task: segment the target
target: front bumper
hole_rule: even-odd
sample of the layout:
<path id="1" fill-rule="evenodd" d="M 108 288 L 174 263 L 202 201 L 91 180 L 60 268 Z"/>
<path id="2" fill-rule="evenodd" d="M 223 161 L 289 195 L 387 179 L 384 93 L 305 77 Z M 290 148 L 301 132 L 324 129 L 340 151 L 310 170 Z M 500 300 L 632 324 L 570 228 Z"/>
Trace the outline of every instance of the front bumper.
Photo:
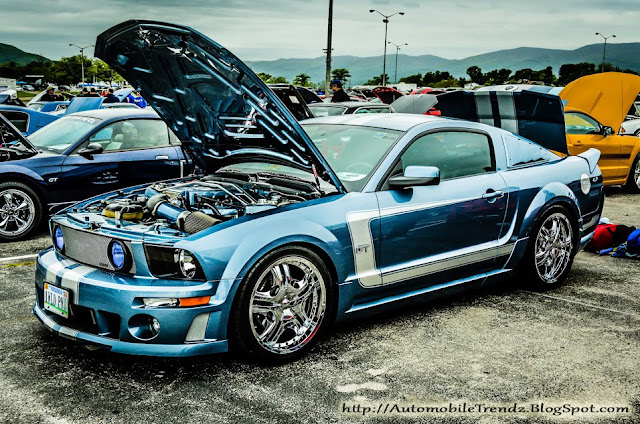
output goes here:
<path id="1" fill-rule="evenodd" d="M 32 312 L 48 329 L 60 336 L 120 353 L 155 356 L 189 356 L 224 352 L 228 350 L 226 335 L 227 319 L 231 301 L 227 296 L 229 285 L 224 282 L 196 282 L 142 278 L 112 273 L 86 266 L 62 257 L 50 248 L 38 256 L 36 263 L 36 303 Z M 68 319 L 44 310 L 44 282 L 60 286 L 70 291 L 70 315 Z M 141 298 L 164 297 L 194 297 L 212 296 L 208 305 L 186 308 L 149 308 L 142 305 Z M 135 331 L 130 330 L 129 322 L 132 317 L 140 314 L 149 315 L 156 319 L 160 325 L 159 333 L 151 340 L 145 341 L 134 337 Z"/>

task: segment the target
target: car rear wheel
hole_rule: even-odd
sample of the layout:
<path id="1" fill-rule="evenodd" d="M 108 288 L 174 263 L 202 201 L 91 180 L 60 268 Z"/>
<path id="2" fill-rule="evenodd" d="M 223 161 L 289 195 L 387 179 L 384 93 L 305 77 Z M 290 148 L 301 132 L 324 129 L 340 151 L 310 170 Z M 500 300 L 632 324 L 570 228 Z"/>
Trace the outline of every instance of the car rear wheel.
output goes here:
<path id="1" fill-rule="evenodd" d="M 232 349 L 251 359 L 270 362 L 284 362 L 298 358 L 310 350 L 328 326 L 332 312 L 331 301 L 333 295 L 331 279 L 326 267 L 320 258 L 310 250 L 300 247 L 286 247 L 274 251 L 258 262 L 248 274 L 238 290 L 231 315 L 229 327 L 229 339 Z"/>
<path id="2" fill-rule="evenodd" d="M 636 157 L 631 167 L 626 186 L 629 191 L 633 193 L 640 193 L 640 152 Z"/>
<path id="3" fill-rule="evenodd" d="M 542 291 L 553 289 L 562 285 L 568 276 L 576 251 L 575 233 L 576 223 L 572 223 L 572 216 L 563 206 L 554 206 L 545 211 L 532 231 L 523 266 L 524 270 L 524 275 L 531 288 Z"/>
<path id="4" fill-rule="evenodd" d="M 40 224 L 42 217 L 42 207 L 39 199 L 36 193 L 28 186 L 19 182 L 6 182 L 0 184 L 0 241 L 11 241 L 24 238 L 31 234 Z"/>

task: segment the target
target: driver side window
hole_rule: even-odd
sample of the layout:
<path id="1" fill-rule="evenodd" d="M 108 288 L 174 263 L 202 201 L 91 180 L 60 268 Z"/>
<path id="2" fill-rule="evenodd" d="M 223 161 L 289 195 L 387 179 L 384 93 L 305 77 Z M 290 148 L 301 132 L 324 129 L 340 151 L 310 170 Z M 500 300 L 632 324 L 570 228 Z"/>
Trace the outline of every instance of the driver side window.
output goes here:
<path id="1" fill-rule="evenodd" d="M 491 145 L 488 136 L 483 134 L 463 131 L 444 131 L 425 135 L 414 141 L 401 157 L 403 171 L 409 166 L 431 166 L 439 168 L 441 180 L 470 176 L 494 171 L 495 169 Z"/>
<path id="2" fill-rule="evenodd" d="M 170 146 L 169 136 L 166 125 L 163 121 L 159 120 L 137 119 L 132 120 L 120 121 L 109 125 L 100 130 L 90 137 L 89 143 L 98 143 L 102 145 L 105 152 L 110 152 L 160 147 Z"/>
<path id="3" fill-rule="evenodd" d="M 594 119 L 584 114 L 580 113 L 565 113 L 565 122 L 566 134 L 601 134 L 601 127 L 599 123 Z"/>

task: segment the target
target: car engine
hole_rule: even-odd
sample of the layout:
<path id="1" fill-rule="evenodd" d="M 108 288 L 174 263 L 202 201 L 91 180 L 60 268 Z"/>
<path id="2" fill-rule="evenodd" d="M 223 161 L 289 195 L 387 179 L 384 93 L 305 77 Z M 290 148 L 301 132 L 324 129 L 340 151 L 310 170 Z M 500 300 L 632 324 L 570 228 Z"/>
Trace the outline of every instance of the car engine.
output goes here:
<path id="1" fill-rule="evenodd" d="M 240 217 L 278 208 L 286 205 L 321 197 L 322 195 L 313 184 L 293 177 L 284 177 L 272 175 L 243 174 L 234 172 L 231 179 L 226 175 L 200 177 L 170 182 L 160 182 L 128 193 L 120 192 L 109 197 L 91 202 L 83 207 L 83 212 L 92 212 L 114 220 L 121 225 L 128 223 L 142 224 L 148 227 L 160 227 L 169 228 L 188 234 L 194 234 L 220 223 Z"/>

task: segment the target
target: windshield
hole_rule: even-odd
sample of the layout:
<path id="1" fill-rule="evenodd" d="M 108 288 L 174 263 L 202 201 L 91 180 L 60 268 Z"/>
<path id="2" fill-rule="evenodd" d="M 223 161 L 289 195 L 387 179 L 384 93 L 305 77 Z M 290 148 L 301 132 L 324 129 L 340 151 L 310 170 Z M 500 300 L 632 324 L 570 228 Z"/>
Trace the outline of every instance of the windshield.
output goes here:
<path id="1" fill-rule="evenodd" d="M 302 124 L 305 130 L 327 161 L 347 190 L 352 191 L 358 191 L 362 189 L 370 176 L 391 147 L 404 133 L 400 131 L 360 126 L 342 125 L 308 124 Z"/>
<path id="2" fill-rule="evenodd" d="M 67 116 L 59 119 L 38 130 L 29 136 L 29 141 L 38 149 L 61 153 L 96 126 L 101 120 L 99 119 L 81 116 Z"/>

